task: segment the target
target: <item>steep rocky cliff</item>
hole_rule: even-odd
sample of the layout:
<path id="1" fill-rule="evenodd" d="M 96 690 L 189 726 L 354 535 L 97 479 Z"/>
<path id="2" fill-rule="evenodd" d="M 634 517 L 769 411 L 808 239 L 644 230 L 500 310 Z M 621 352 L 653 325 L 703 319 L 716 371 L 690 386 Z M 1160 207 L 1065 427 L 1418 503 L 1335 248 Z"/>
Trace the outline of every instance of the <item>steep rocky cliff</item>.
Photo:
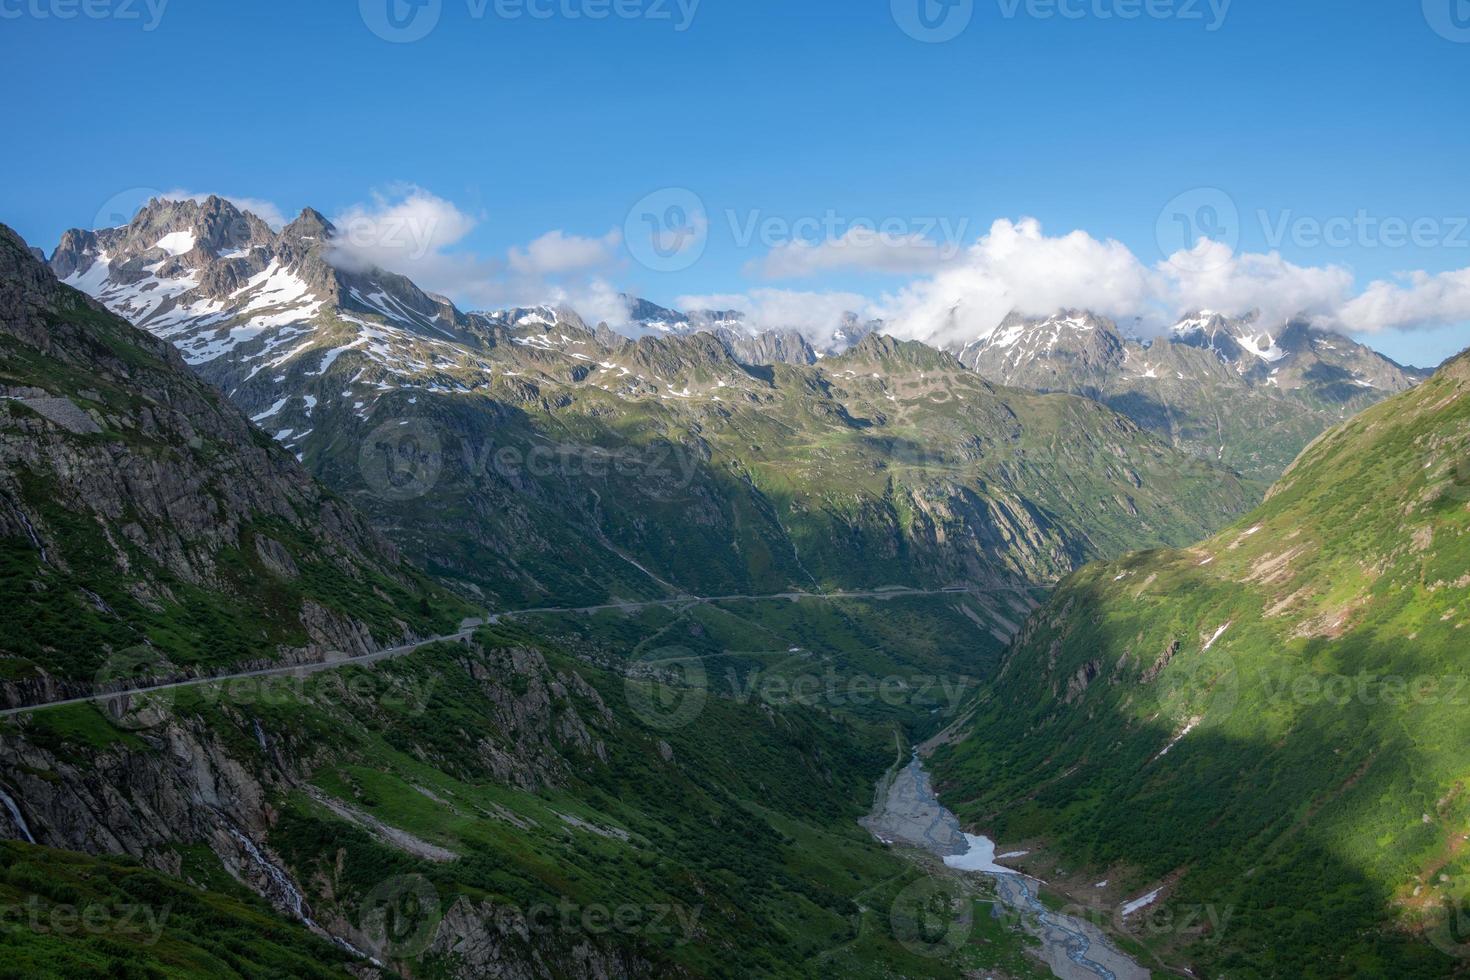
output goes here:
<path id="1" fill-rule="evenodd" d="M 0 645 L 0 703 L 14 705 L 138 676 L 185 676 L 236 665 L 318 658 L 330 650 L 356 654 L 436 631 L 464 610 L 414 571 L 354 510 L 312 481 L 295 460 L 186 368 L 172 346 L 128 325 L 82 294 L 59 283 L 10 230 L 0 227 L 0 574 L 10 614 Z"/>

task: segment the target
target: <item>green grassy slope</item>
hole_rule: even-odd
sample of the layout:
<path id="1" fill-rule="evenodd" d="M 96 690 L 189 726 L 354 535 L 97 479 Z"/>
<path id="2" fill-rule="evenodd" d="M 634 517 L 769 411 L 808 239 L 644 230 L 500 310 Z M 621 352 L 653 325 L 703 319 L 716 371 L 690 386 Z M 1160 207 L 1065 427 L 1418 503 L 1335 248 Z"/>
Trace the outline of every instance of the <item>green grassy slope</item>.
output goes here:
<path id="1" fill-rule="evenodd" d="M 948 802 L 965 818 L 1007 841 L 1028 840 L 1142 893 L 1163 883 L 1168 903 L 1231 910 L 1229 927 L 1181 953 L 1205 974 L 1233 977 L 1439 976 L 1464 968 L 1470 874 L 1466 856 L 1470 722 L 1470 357 L 1462 356 L 1421 387 L 1372 408 L 1309 446 L 1259 509 L 1225 532 L 1187 550 L 1148 552 L 1087 568 L 1068 579 L 1009 651 L 995 688 L 981 699 L 960 743 L 941 749 L 935 765 Z"/>
<path id="2" fill-rule="evenodd" d="M 309 933 L 304 926 L 284 921 L 260 899 L 227 879 L 207 892 L 149 870 L 129 859 L 93 857 L 7 841 L 0 844 L 0 976 L 9 980 L 71 980 L 75 978 L 136 978 L 253 977 L 342 978 L 351 958 L 329 942 Z"/>
<path id="3" fill-rule="evenodd" d="M 186 368 L 171 347 L 104 311 L 80 293 L 60 285 L 9 230 L 0 225 L 0 471 L 0 590 L 9 614 L 0 644 L 0 681 L 15 685 L 10 701 L 23 700 L 52 681 L 89 683 L 131 650 L 146 672 L 165 676 L 278 657 L 283 649 L 359 639 L 384 642 L 448 631 L 470 608 L 428 581 L 340 499 L 312 481 L 293 458 Z"/>
<path id="4" fill-rule="evenodd" d="M 818 367 L 747 368 L 737 364 L 709 336 L 664 341 L 651 367 L 649 344 L 593 354 L 650 376 L 646 383 L 591 369 L 569 355 L 503 344 L 490 354 L 496 370 L 469 369 L 453 376 L 468 390 L 448 392 L 386 376 L 393 387 L 359 410 L 341 400 L 342 376 L 380 369 L 354 350 L 341 355 L 326 378 L 291 376 L 288 382 L 320 397 L 303 450 L 308 467 L 359 505 L 432 572 L 471 582 L 502 606 L 572 603 L 667 594 L 669 586 L 700 594 L 893 585 L 1024 588 L 1053 582 L 1087 560 L 1157 544 L 1182 544 L 1220 526 L 1251 504 L 1254 492 L 1230 472 L 1181 454 L 1094 401 L 997 388 L 935 350 L 877 338 Z M 363 472 L 362 447 L 401 431 L 419 434 L 403 469 L 423 475 L 422 484 L 386 496 Z"/>
<path id="5" fill-rule="evenodd" d="M 921 698 L 899 699 L 876 724 L 835 704 L 735 698 L 718 683 L 696 689 L 596 667 L 516 626 L 481 630 L 482 651 L 446 644 L 369 668 L 345 668 L 296 686 L 223 685 L 137 699 L 122 727 L 91 706 L 40 712 L 0 733 L 32 747 L 34 772 L 18 775 L 17 793 L 32 803 L 45 793 L 35 787 L 73 765 L 103 771 L 170 770 L 164 747 L 183 730 L 196 733 L 216 770 L 254 772 L 267 786 L 271 822 L 264 844 L 305 888 L 313 917 L 416 976 L 469 975 L 482 966 L 462 946 L 436 937 L 505 921 L 530 926 L 496 939 L 497 955 L 573 972 L 574 950 L 587 947 L 628 976 L 956 976 L 958 963 L 1020 962 L 1021 939 L 996 928 L 981 928 L 948 959 L 917 955 L 893 937 L 890 912 L 901 892 L 921 876 L 914 866 L 880 846 L 855 821 L 870 805 L 874 783 L 894 757 L 893 720 L 928 712 Z M 381 904 L 411 898 L 396 931 L 373 924 Z M 183 862 L 184 873 L 203 883 L 222 873 L 206 854 Z"/>

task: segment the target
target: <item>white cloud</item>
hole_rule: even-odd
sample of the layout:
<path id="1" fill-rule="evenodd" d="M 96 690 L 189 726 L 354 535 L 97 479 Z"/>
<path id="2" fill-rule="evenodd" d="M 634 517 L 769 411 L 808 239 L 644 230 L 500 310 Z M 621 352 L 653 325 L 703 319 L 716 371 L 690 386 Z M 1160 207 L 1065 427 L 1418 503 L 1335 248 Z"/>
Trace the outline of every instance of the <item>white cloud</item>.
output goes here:
<path id="1" fill-rule="evenodd" d="M 349 271 L 377 267 L 405 275 L 430 292 L 446 295 L 465 308 L 484 309 L 552 303 L 574 306 L 595 325 L 601 313 L 623 308 L 609 301 L 617 292 L 597 275 L 615 265 L 621 237 L 615 230 L 599 238 L 580 237 L 555 229 L 522 246 L 510 248 L 504 257 L 481 255 L 460 246 L 481 221 L 449 201 L 414 185 L 404 185 L 374 194 L 371 201 L 350 206 L 332 219 L 338 230 L 331 261 Z"/>
<path id="2" fill-rule="evenodd" d="M 568 307 L 577 312 L 589 326 L 595 327 L 600 323 L 606 323 L 615 327 L 624 325 L 628 321 L 630 303 L 620 290 L 603 278 L 595 278 L 587 282 L 570 287 L 560 287 L 550 296 L 550 302 L 556 305 Z"/>
<path id="3" fill-rule="evenodd" d="M 1235 313 L 1258 311 L 1261 324 L 1269 328 L 1300 315 L 1325 326 L 1336 326 L 1340 312 L 1352 291 L 1354 278 L 1350 270 L 1340 266 L 1309 267 L 1292 264 L 1276 253 L 1235 253 L 1225 244 L 1202 240 L 1191 251 L 1176 253 L 1157 267 L 1165 291 L 1158 299 L 1174 314 L 1202 309 L 1212 309 Z"/>
<path id="4" fill-rule="evenodd" d="M 933 272 L 957 257 L 963 247 L 958 241 L 937 242 L 919 233 L 891 233 L 855 225 L 840 236 L 817 242 L 796 240 L 775 245 L 763 259 L 750 264 L 748 271 L 770 278 L 801 278 L 838 270 L 849 269 L 895 274 L 916 274 Z"/>
<path id="5" fill-rule="evenodd" d="M 1440 274 L 1408 273 L 1398 282 L 1374 282 L 1358 295 L 1352 271 L 1341 265 L 1303 266 L 1287 261 L 1278 253 L 1236 253 L 1226 245 L 1202 239 L 1197 245 L 1149 268 L 1121 242 L 1097 239 L 1082 230 L 1058 237 L 1047 236 L 1033 218 L 1015 222 L 1001 219 L 956 262 L 883 298 L 880 305 L 891 333 L 940 345 L 964 343 L 986 335 L 1011 311 L 1043 316 L 1062 308 L 1085 308 L 1158 332 L 1186 313 L 1205 308 L 1236 314 L 1258 312 L 1260 324 L 1270 328 L 1302 315 L 1319 327 L 1359 332 L 1432 326 L 1470 321 L 1470 269 Z"/>
<path id="6" fill-rule="evenodd" d="M 1038 316 L 1065 307 L 1085 308 L 1115 316 L 1130 316 L 1150 305 L 1159 294 L 1158 275 L 1144 266 L 1124 244 L 1113 240 L 1100 241 L 1079 230 L 1061 237 L 1046 237 L 1036 219 L 1025 218 L 1018 222 L 1001 219 L 953 264 L 929 279 L 912 283 L 883 300 L 888 331 L 901 337 L 926 340 L 935 344 L 963 343 L 988 333 L 1012 310 Z"/>
<path id="7" fill-rule="evenodd" d="M 680 296 L 674 303 L 682 310 L 708 309 L 717 310 L 739 310 L 746 314 L 749 323 L 759 329 L 796 329 L 810 338 L 826 340 L 840 323 L 844 314 L 852 312 L 866 319 L 876 314 L 872 302 L 860 294 L 844 292 L 816 292 L 761 288 L 738 294 L 715 294 Z"/>
<path id="8" fill-rule="evenodd" d="M 345 267 L 354 269 L 380 267 L 414 278 L 418 274 L 434 275 L 446 261 L 445 249 L 461 241 L 476 226 L 477 220 L 448 201 L 417 187 L 407 186 L 388 193 L 375 193 L 371 204 L 354 204 L 332 219 L 337 230 L 334 246 L 333 261 Z"/>
<path id="9" fill-rule="evenodd" d="M 733 294 L 678 297 L 673 303 L 681 309 L 741 309 L 755 326 L 799 329 L 812 338 L 826 338 L 847 312 L 886 320 L 889 333 L 941 345 L 964 343 L 989 333 L 1011 310 L 1042 316 L 1063 308 L 1084 308 L 1158 330 L 1201 307 L 1236 313 L 1259 311 L 1262 325 L 1278 324 L 1302 314 L 1321 326 L 1358 333 L 1470 322 L 1470 269 L 1436 275 L 1417 272 L 1370 284 L 1359 294 L 1351 271 L 1341 265 L 1301 266 L 1277 254 L 1240 253 L 1208 240 L 1150 267 L 1120 242 L 1079 231 L 1049 237 L 1036 219 L 997 220 L 980 239 L 958 251 L 920 235 L 893 236 L 856 227 L 823 244 L 785 243 L 752 266 L 764 275 L 810 275 L 851 268 L 883 273 L 928 272 L 877 301 L 860 293 L 757 288 Z M 333 260 L 351 269 L 374 265 L 408 276 L 426 290 L 447 295 L 468 309 L 554 303 L 572 306 L 590 323 L 626 324 L 628 307 L 613 279 L 622 266 L 620 230 L 588 238 L 557 228 L 500 255 L 482 256 L 462 246 L 481 219 L 422 188 L 406 184 L 345 210 L 334 219 L 340 231 Z M 268 203 L 232 199 L 269 221 L 280 222 L 281 211 Z"/>
<path id="10" fill-rule="evenodd" d="M 615 229 L 600 238 L 590 238 L 567 234 L 561 230 L 551 231 L 534 240 L 523 249 L 514 247 L 510 249 L 508 259 L 510 268 L 521 275 L 534 276 L 557 275 L 573 272 L 607 268 L 615 264 L 622 239 L 620 232 Z"/>
<path id="11" fill-rule="evenodd" d="M 282 209 L 272 202 L 260 198 L 222 194 L 199 193 L 177 189 L 157 195 L 162 199 L 173 201 L 189 200 L 202 203 L 210 196 L 215 196 L 225 199 L 242 211 L 253 214 L 275 230 L 281 229 L 288 221 Z"/>
<path id="12" fill-rule="evenodd" d="M 1435 275 L 1419 272 L 1404 274 L 1399 283 L 1380 280 L 1371 283 L 1363 293 L 1346 303 L 1340 314 L 1341 323 L 1349 329 L 1364 332 L 1420 327 L 1430 327 L 1470 322 L 1470 268 Z"/>

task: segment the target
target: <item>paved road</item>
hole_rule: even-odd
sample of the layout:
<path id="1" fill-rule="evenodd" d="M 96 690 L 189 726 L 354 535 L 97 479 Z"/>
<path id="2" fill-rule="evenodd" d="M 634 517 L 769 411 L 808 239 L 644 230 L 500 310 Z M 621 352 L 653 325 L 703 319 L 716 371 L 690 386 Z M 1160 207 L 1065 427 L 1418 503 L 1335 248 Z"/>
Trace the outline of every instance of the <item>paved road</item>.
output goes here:
<path id="1" fill-rule="evenodd" d="M 125 696 L 199 686 L 245 678 L 291 675 L 305 676 L 350 665 L 365 665 L 404 655 L 436 643 L 464 641 L 473 635 L 474 627 L 457 633 L 433 637 L 413 644 L 381 650 L 370 654 L 353 657 L 344 656 L 316 663 L 282 666 L 145 686 L 118 691 L 59 700 L 21 707 L 0 710 L 0 718 L 46 709 L 92 702 L 106 701 Z"/>
<path id="2" fill-rule="evenodd" d="M 14 708 L 0 709 L 0 719 L 50 708 L 110 700 L 118 697 L 206 685 L 246 678 L 292 675 L 305 676 L 350 665 L 366 665 L 398 657 L 437 643 L 467 641 L 481 624 L 481 620 L 465 620 L 458 632 L 433 637 L 414 643 L 355 657 L 342 656 L 317 663 L 281 666 L 137 687 L 124 690 L 59 700 Z M 684 596 L 670 599 L 633 602 L 623 602 L 587 607 L 554 607 L 508 611 L 489 615 L 488 622 L 494 624 L 504 619 L 543 614 L 587 614 L 604 611 L 633 611 L 660 606 L 678 606 L 735 601 L 786 600 L 797 601 L 805 599 L 828 600 L 911 597 L 967 592 L 963 586 L 937 590 L 921 590 L 902 588 L 869 591 L 824 593 L 790 592 L 767 595 L 739 595 L 712 597 Z"/>
<path id="3" fill-rule="evenodd" d="M 905 588 L 893 588 L 877 590 L 817 593 L 797 591 L 762 595 L 731 595 L 707 597 L 684 596 L 668 599 L 632 602 L 620 602 L 584 607 L 551 607 L 510 611 L 491 615 L 490 622 L 495 623 L 503 619 L 542 614 L 590 614 L 606 611 L 636 611 L 648 608 L 726 602 L 783 600 L 798 601 L 805 599 L 825 600 L 878 599 L 964 593 L 969 590 L 963 586 L 935 590 L 921 590 Z"/>

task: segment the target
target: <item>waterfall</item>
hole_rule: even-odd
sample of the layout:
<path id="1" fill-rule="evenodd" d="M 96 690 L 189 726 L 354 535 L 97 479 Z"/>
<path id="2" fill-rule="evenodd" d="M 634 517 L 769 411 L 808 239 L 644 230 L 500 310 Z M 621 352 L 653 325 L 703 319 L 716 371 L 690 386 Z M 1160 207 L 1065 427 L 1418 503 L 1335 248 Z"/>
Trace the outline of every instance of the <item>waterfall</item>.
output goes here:
<path id="1" fill-rule="evenodd" d="M 314 930 L 322 929 L 305 911 L 305 903 L 304 898 L 285 871 L 268 860 L 250 838 L 233 827 L 227 825 L 227 829 L 254 862 L 258 865 L 285 896 L 288 906 L 297 918 Z"/>
<path id="2" fill-rule="evenodd" d="M 52 565 L 47 551 L 37 532 L 25 512 L 18 506 L 14 508 L 33 546 L 39 552 L 42 562 L 48 566 Z"/>
<path id="3" fill-rule="evenodd" d="M 17 804 L 11 796 L 0 788 L 0 801 L 5 807 L 26 841 L 31 844 L 37 843 L 28 826 Z"/>
<path id="4" fill-rule="evenodd" d="M 305 912 L 305 899 L 285 871 L 267 859 L 251 839 L 231 825 L 226 824 L 226 828 L 231 835 L 285 896 L 288 907 L 301 922 L 314 932 L 329 939 L 341 948 L 380 967 L 382 963 L 344 939 L 331 934 Z"/>

